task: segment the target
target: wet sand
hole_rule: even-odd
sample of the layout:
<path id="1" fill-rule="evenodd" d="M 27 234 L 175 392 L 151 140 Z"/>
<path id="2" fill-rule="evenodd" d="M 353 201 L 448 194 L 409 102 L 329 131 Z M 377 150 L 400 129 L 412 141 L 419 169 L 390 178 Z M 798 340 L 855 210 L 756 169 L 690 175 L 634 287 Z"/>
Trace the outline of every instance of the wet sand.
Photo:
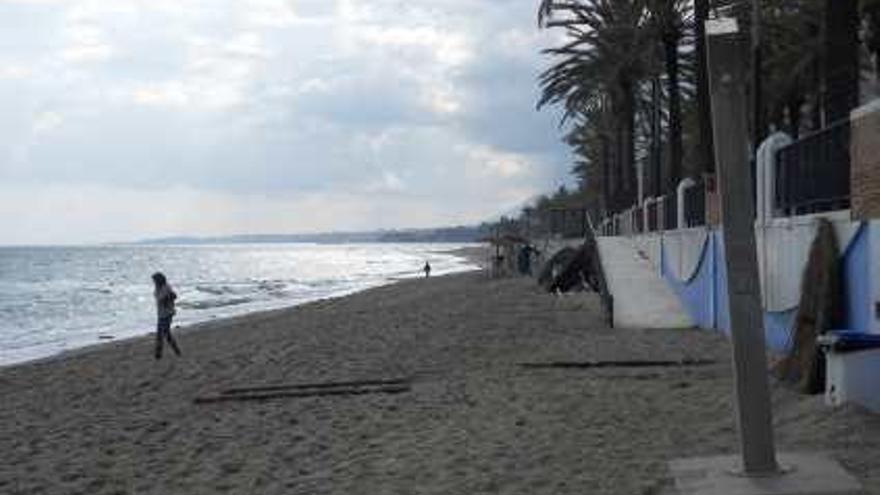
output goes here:
<path id="1" fill-rule="evenodd" d="M 732 408 L 728 342 L 723 337 L 699 330 L 614 330 L 603 327 L 597 301 L 590 295 L 556 297 L 542 293 L 527 279 L 490 280 L 483 272 L 405 281 L 342 298 L 200 325 L 177 333 L 185 356 L 152 359 L 152 338 L 133 339 L 45 361 L 0 369 L 0 494 L 187 494 L 191 493 L 380 494 L 390 493 L 643 494 L 668 491 L 666 461 L 678 457 L 736 452 L 737 445 Z M 827 451 L 860 478 L 873 494 L 880 494 L 880 418 L 851 407 L 830 410 L 819 397 L 804 397 L 774 385 L 774 406 L 779 450 Z M 230 387 L 395 378 L 408 379 L 409 390 L 401 393 L 287 398 L 195 404 L 193 400 Z M 542 367 L 523 364 L 682 359 L 710 361 L 702 366 L 620 367 Z"/>

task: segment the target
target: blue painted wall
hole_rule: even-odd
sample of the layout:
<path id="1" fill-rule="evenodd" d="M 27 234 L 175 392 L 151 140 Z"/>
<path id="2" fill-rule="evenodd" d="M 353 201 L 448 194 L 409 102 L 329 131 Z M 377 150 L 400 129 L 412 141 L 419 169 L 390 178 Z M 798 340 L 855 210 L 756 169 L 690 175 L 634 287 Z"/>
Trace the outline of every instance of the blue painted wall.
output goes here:
<path id="1" fill-rule="evenodd" d="M 687 281 L 678 280 L 669 267 L 665 253 L 665 247 L 661 247 L 661 255 L 662 271 L 664 278 L 677 294 L 687 312 L 696 325 L 705 329 L 715 328 L 712 299 L 713 295 L 712 290 L 713 245 L 711 232 L 706 238 L 693 277 Z"/>
<path id="2" fill-rule="evenodd" d="M 841 269 L 843 278 L 845 328 L 865 332 L 871 332 L 871 308 L 870 267 L 870 251 L 868 229 L 868 224 L 862 223 L 853 239 L 842 254 L 842 265 Z"/>
<path id="3" fill-rule="evenodd" d="M 788 311 L 778 312 L 765 312 L 763 317 L 765 333 L 765 340 L 769 349 L 777 353 L 783 354 L 788 351 L 792 342 L 792 331 L 796 316 L 797 308 Z"/>
<path id="4" fill-rule="evenodd" d="M 727 295 L 727 267 L 725 261 L 725 249 L 723 239 L 723 233 L 715 229 L 712 234 L 715 255 L 713 259 L 714 263 L 715 277 L 713 287 L 714 293 L 716 322 L 717 328 L 721 330 L 724 334 L 730 335 L 730 330 L 729 301 Z"/>
<path id="5" fill-rule="evenodd" d="M 714 229 L 706 239 L 695 274 L 691 280 L 685 281 L 679 280 L 667 265 L 665 253 L 665 244 L 661 242 L 661 269 L 664 278 L 677 294 L 696 325 L 701 328 L 721 331 L 726 334 L 730 334 L 730 322 L 727 289 L 727 275 L 724 254 L 723 232 Z M 854 238 L 842 254 L 842 266 L 846 328 L 861 331 L 870 331 L 871 305 L 869 259 L 870 255 L 866 225 L 862 225 Z M 779 353 L 785 352 L 791 344 L 791 334 L 796 314 L 796 309 L 782 312 L 768 312 L 764 313 L 765 338 L 768 348 Z"/>

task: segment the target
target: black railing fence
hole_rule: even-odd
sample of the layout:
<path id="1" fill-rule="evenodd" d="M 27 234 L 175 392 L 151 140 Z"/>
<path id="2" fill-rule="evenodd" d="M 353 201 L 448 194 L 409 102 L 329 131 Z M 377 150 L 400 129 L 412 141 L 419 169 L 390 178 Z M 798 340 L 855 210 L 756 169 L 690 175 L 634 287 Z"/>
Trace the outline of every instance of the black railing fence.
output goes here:
<path id="1" fill-rule="evenodd" d="M 775 168 L 774 216 L 793 216 L 845 209 L 850 208 L 850 124 L 848 120 L 843 120 L 820 131 L 806 135 L 777 152 Z M 618 212 L 607 212 L 600 231 L 605 235 L 629 235 L 647 232 L 678 229 L 679 208 L 683 209 L 684 228 L 700 227 L 707 224 L 707 183 L 711 176 L 696 179 L 695 184 L 685 189 L 682 204 L 678 204 L 677 191 L 670 191 L 666 194 Z M 745 173 L 751 173 L 753 185 L 756 176 L 755 163 L 753 159 Z M 753 197 L 757 192 L 757 187 L 752 187 Z"/>
<path id="2" fill-rule="evenodd" d="M 677 199 L 676 194 L 670 193 L 664 196 L 664 229 L 668 230 L 677 229 Z"/>
<path id="3" fill-rule="evenodd" d="M 847 119 L 817 132 L 805 136 L 778 151 L 776 169 L 775 196 L 775 208 L 784 216 L 807 214 L 849 208 L 850 198 L 850 125 Z"/>
<path id="4" fill-rule="evenodd" d="M 705 225 L 706 221 L 706 188 L 704 180 L 699 180 L 696 184 L 691 187 L 686 189 L 684 195 L 685 227 L 695 227 Z"/>
<path id="5" fill-rule="evenodd" d="M 652 232 L 662 229 L 662 225 L 658 220 L 660 208 L 660 201 L 653 201 L 647 204 L 647 213 L 648 217 L 647 230 Z"/>

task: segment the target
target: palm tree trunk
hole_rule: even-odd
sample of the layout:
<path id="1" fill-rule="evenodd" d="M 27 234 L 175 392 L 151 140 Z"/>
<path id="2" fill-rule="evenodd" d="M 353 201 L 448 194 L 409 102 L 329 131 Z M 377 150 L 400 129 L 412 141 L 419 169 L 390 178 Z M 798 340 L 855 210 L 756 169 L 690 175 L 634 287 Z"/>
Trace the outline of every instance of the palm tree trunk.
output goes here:
<path id="1" fill-rule="evenodd" d="M 609 145 L 607 136 L 602 132 L 599 137 L 600 141 L 601 152 L 602 188 L 602 207 L 606 212 L 611 210 L 612 204 L 610 193 L 611 189 L 610 170 L 611 166 Z"/>
<path id="2" fill-rule="evenodd" d="M 712 118 L 708 82 L 705 36 L 705 22 L 708 18 L 709 10 L 709 0 L 694 0 L 694 12 L 696 27 L 697 89 L 697 98 L 699 129 L 700 165 L 703 172 L 713 173 L 715 169 L 714 160 L 714 147 L 712 127 Z"/>
<path id="3" fill-rule="evenodd" d="M 613 198 L 615 211 L 618 212 L 624 208 L 626 203 L 624 191 L 625 174 L 624 155 L 623 149 L 625 140 L 624 135 L 624 125 L 619 115 L 615 120 L 614 153 L 614 158 L 612 170 L 613 176 Z"/>
<path id="4" fill-rule="evenodd" d="M 794 94 L 789 97 L 786 103 L 789 121 L 789 133 L 794 140 L 798 139 L 800 130 L 801 120 L 801 115 L 802 97 L 798 94 Z"/>
<path id="5" fill-rule="evenodd" d="M 622 183 L 621 198 L 624 207 L 628 207 L 634 204 L 636 189 L 635 150 L 635 99 L 633 81 L 625 80 L 620 82 L 620 88 L 622 92 L 622 101 L 621 116 L 622 121 L 621 132 L 621 179 Z"/>
<path id="6" fill-rule="evenodd" d="M 667 191 L 674 191 L 682 177 L 682 159 L 683 153 L 681 111 L 681 100 L 679 82 L 679 61 L 678 48 L 680 33 L 667 30 L 663 37 L 667 78 L 667 89 L 669 100 L 670 127 L 669 132 L 669 140 L 670 150 L 669 154 Z"/>
<path id="7" fill-rule="evenodd" d="M 825 54 L 823 106 L 825 110 L 825 125 L 848 118 L 850 110 L 858 105 L 859 62 L 858 57 L 858 0 L 825 0 Z"/>
<path id="8" fill-rule="evenodd" d="M 656 75 L 652 80 L 651 139 L 650 174 L 650 179 L 651 195 L 656 197 L 662 195 L 664 190 L 662 182 L 662 145 L 661 112 L 660 83 Z"/>

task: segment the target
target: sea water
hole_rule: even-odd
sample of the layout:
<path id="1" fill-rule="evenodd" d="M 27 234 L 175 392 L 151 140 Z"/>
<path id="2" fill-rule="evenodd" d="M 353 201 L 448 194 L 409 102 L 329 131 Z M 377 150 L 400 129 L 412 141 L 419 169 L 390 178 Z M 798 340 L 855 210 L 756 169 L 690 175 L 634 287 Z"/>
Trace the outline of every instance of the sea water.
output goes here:
<path id="1" fill-rule="evenodd" d="M 43 357 L 108 340 L 145 334 L 155 330 L 155 311 L 151 273 L 162 271 L 178 294 L 176 324 L 185 325 L 254 311 L 278 308 L 351 293 L 404 278 L 423 276 L 422 267 L 429 260 L 434 275 L 470 270 L 476 268 L 463 259 L 448 252 L 464 245 L 439 244 L 318 244 L 143 245 L 72 247 L 0 247 L 0 366 Z"/>

